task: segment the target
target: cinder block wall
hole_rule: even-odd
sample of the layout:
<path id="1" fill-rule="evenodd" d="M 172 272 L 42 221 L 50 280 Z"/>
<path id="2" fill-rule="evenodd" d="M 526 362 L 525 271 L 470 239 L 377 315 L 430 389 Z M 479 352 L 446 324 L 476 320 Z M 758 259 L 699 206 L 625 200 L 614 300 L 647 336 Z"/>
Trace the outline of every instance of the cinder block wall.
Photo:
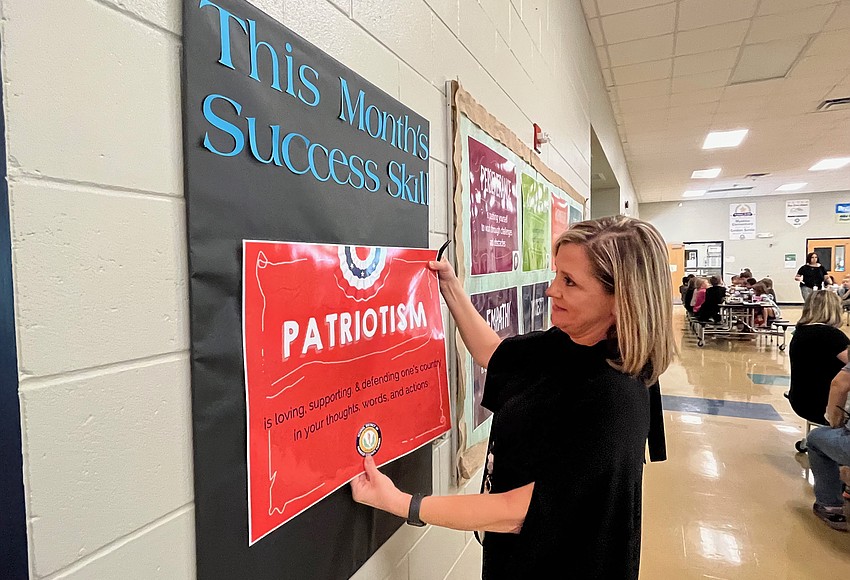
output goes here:
<path id="1" fill-rule="evenodd" d="M 182 183 L 180 67 L 180 0 L 0 0 L 3 73 L 22 421 L 31 578 L 43 579 L 193 579 L 194 551 L 186 232 Z M 633 195 L 613 116 L 579 0 L 251 0 L 255 5 L 432 121 L 432 245 L 437 248 L 448 232 L 445 80 L 456 78 L 488 109 L 527 141 L 535 121 L 553 138 L 542 158 L 587 197 L 589 193 L 590 123 L 595 128 L 626 197 Z M 360 579 L 467 579 L 479 575 L 480 557 L 471 534 L 442 530 L 403 528 L 356 576 Z M 448 440 L 435 446 L 435 489 L 451 493 L 451 451 Z"/>

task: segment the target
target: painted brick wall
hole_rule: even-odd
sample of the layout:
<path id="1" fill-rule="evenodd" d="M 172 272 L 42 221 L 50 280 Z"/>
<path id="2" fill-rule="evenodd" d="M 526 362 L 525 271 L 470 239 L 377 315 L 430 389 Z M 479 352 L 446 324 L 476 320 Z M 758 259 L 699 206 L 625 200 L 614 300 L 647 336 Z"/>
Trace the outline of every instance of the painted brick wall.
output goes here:
<path id="1" fill-rule="evenodd" d="M 17 330 L 31 577 L 41 579 L 193 579 L 194 557 L 187 274 L 180 126 L 180 0 L 0 0 L 2 51 Z M 634 197 L 612 113 L 579 0 L 251 0 L 263 10 L 432 121 L 431 242 L 437 248 L 448 232 L 445 81 L 456 78 L 486 107 L 524 139 L 530 140 L 532 122 L 539 123 L 552 139 L 542 158 L 587 197 L 589 193 L 589 130 L 592 122 L 627 199 Z M 356 575 L 357 579 L 468 579 L 480 575 L 480 553 L 471 534 L 446 530 L 404 528 Z M 450 489 L 451 441 L 434 445 L 435 488 L 443 493 L 477 491 L 477 480 L 466 490 Z"/>

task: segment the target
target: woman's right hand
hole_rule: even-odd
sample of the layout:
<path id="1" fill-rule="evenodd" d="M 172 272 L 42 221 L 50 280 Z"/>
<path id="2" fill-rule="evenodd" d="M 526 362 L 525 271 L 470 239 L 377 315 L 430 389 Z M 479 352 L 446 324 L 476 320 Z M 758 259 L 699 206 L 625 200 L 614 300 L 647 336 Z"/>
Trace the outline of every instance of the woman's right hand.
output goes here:
<path id="1" fill-rule="evenodd" d="M 452 284 L 459 281 L 455 272 L 452 266 L 445 256 L 441 261 L 429 261 L 428 264 L 429 269 L 437 273 L 440 284 L 441 292 L 445 292 L 448 287 Z"/>

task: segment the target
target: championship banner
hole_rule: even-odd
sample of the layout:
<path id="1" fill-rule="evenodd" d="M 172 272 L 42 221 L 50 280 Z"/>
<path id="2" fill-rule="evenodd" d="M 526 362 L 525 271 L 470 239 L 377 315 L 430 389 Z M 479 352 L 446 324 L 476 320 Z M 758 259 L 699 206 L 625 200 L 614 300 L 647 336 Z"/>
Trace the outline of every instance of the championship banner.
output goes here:
<path id="1" fill-rule="evenodd" d="M 515 164 L 478 141 L 469 136 L 468 141 L 469 153 L 470 219 L 471 249 L 472 258 L 471 271 L 472 275 L 478 275 L 517 270 L 518 265 L 517 216 L 516 185 L 517 181 Z"/>
<path id="2" fill-rule="evenodd" d="M 433 250 L 249 241 L 243 243 L 243 307 L 248 449 L 249 544 L 253 544 L 361 474 L 364 456 L 373 454 L 379 466 L 412 452 L 449 430 L 451 423 L 444 340 L 437 275 L 427 268 L 427 262 L 436 258 Z"/>
<path id="3" fill-rule="evenodd" d="M 549 328 L 549 309 L 548 298 L 545 293 L 550 284 L 544 282 L 536 284 L 526 285 L 522 285 L 522 304 L 523 332 L 527 333 L 532 331 L 545 330 Z"/>
<path id="4" fill-rule="evenodd" d="M 521 179 L 522 209 L 522 243 L 523 261 L 522 270 L 526 272 L 545 269 L 549 258 L 549 246 L 547 238 L 547 227 L 549 219 L 549 209 L 550 203 L 545 185 L 530 175 L 523 173 Z"/>
<path id="5" fill-rule="evenodd" d="M 511 288 L 471 295 L 471 301 L 478 312 L 497 333 L 501 339 L 519 334 L 518 319 L 517 290 L 515 286 Z M 487 370 L 473 362 L 473 401 L 475 428 L 480 425 L 493 414 L 481 405 Z"/>

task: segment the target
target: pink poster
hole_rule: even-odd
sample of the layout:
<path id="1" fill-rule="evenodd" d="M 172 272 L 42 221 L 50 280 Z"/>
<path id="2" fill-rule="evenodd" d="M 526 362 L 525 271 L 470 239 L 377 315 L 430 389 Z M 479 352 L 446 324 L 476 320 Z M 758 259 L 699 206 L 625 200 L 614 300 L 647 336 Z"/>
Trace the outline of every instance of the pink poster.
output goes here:
<path id="1" fill-rule="evenodd" d="M 555 242 L 562 233 L 567 230 L 570 223 L 569 214 L 570 208 L 567 200 L 552 195 L 551 227 L 552 243 L 553 248 Z M 554 262 L 555 254 L 552 254 L 551 267 L 555 271 Z"/>
<path id="2" fill-rule="evenodd" d="M 518 259 L 516 184 L 516 165 L 470 136 L 468 140 L 469 152 L 470 217 L 472 275 L 514 271 L 518 266 Z"/>

